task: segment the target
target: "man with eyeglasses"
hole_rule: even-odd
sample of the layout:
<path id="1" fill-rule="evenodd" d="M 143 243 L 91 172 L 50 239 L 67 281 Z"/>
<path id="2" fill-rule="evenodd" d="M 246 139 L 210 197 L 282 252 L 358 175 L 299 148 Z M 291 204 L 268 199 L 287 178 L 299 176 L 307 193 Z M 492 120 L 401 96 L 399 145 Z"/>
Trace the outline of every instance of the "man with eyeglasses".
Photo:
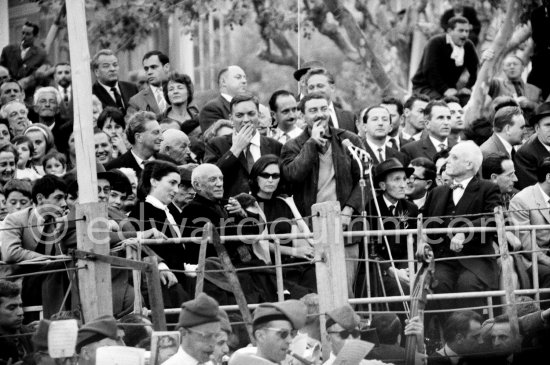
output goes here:
<path id="1" fill-rule="evenodd" d="M 177 353 L 164 362 L 162 365 L 184 365 L 182 364 L 202 365 L 208 362 L 214 351 L 218 333 L 221 331 L 219 308 L 218 302 L 213 298 L 201 292 L 195 299 L 183 303 L 176 329 L 181 333 L 181 344 Z"/>
<path id="2" fill-rule="evenodd" d="M 415 204 L 420 211 L 423 208 L 426 198 L 428 192 L 436 186 L 435 180 L 436 178 L 436 167 L 434 163 L 425 157 L 419 157 L 411 161 L 409 167 L 414 168 L 414 172 L 409 176 L 405 192 L 407 199 Z"/>
<path id="3" fill-rule="evenodd" d="M 242 350 L 235 353 L 230 361 L 231 365 L 260 364 L 279 364 L 286 359 L 293 338 L 298 330 L 302 328 L 305 324 L 307 316 L 307 309 L 304 303 L 297 300 L 288 300 L 283 302 L 269 303 L 262 303 L 255 310 L 253 318 L 253 333 L 257 347 L 255 352 L 251 349 Z"/>
<path id="4" fill-rule="evenodd" d="M 360 329 L 360 318 L 349 305 L 346 305 L 333 309 L 326 314 L 326 327 L 327 337 L 331 347 L 330 355 L 327 361 L 322 364 L 325 365 L 332 365 L 336 359 L 336 357 L 342 349 L 347 339 L 359 339 L 361 334 Z M 360 364 L 368 364 L 369 362 L 363 359 Z"/>

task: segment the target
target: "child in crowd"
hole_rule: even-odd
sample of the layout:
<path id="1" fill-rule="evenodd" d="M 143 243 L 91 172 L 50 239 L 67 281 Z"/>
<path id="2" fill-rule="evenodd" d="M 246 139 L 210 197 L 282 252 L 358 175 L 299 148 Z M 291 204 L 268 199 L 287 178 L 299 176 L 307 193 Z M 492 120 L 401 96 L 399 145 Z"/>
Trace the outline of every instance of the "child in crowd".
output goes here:
<path id="1" fill-rule="evenodd" d="M 42 177 L 31 167 L 32 163 L 31 157 L 34 153 L 34 147 L 32 141 L 26 136 L 22 135 L 16 137 L 12 140 L 12 144 L 15 146 L 19 156 L 17 164 L 17 168 L 16 177 L 17 179 L 33 181 Z"/>
<path id="2" fill-rule="evenodd" d="M 53 150 L 46 154 L 43 161 L 43 167 L 46 174 L 50 174 L 55 175 L 59 177 L 63 177 L 66 173 L 67 161 L 65 155 L 55 150 Z"/>

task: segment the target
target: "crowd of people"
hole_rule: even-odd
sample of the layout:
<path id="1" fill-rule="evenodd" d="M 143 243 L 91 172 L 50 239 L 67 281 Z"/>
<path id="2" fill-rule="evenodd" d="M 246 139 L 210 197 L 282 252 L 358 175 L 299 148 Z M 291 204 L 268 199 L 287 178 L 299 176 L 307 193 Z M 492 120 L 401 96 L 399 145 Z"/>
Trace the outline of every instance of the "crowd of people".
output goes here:
<path id="1" fill-rule="evenodd" d="M 218 73 L 218 96 L 201 106 L 195 100 L 192 78 L 171 68 L 169 57 L 159 51 L 146 52 L 141 61 L 148 82 L 139 86 L 120 79 L 118 59 L 114 52 L 104 48 L 93 55 L 91 66 L 95 79 L 92 89 L 93 119 L 79 122 L 93 126 L 99 201 L 107 205 L 109 242 L 113 255 L 124 255 L 120 247 L 138 248 L 143 259 L 158 258 L 163 302 L 166 308 L 182 308 L 175 330 L 181 331 L 181 346 L 165 364 L 222 364 L 232 354 L 229 364 L 288 363 L 331 363 L 354 352 L 346 340 L 361 339 L 376 343 L 364 363 L 403 362 L 405 335 L 417 336 L 423 345 L 424 325 L 443 328 L 441 345 L 417 347 L 432 363 L 471 364 L 489 359 L 510 365 L 538 358 L 548 328 L 550 293 L 540 293 L 540 304 L 527 297 L 521 307 L 519 335 L 513 331 L 512 320 L 505 314 L 487 320 L 486 298 L 466 297 L 429 302 L 427 308 L 439 313 L 425 322 L 390 313 L 377 315 L 367 322 L 348 305 L 326 313 L 326 330 L 331 348 L 330 358 L 322 359 L 313 239 L 237 240 L 224 245 L 235 268 L 254 268 L 236 273 L 248 303 L 261 303 L 254 313 L 252 331 L 256 347 L 246 347 L 246 331 L 232 325 L 219 305 L 236 304 L 232 286 L 218 271 L 223 266 L 214 247 L 206 248 L 204 294 L 194 295 L 200 246 L 196 244 L 137 245 L 141 239 L 199 237 L 206 222 L 211 222 L 222 235 L 311 233 L 313 204 L 332 201 L 340 202 L 342 229 L 349 231 L 372 229 L 401 230 L 416 227 L 419 214 L 423 214 L 427 228 L 493 227 L 495 206 L 504 207 L 508 225 L 550 224 L 550 104 L 547 89 L 523 82 L 524 58 L 510 52 L 502 61 L 502 75 L 493 79 L 487 89 L 491 117 L 464 121 L 464 111 L 481 62 L 493 57 L 489 51 L 479 57 L 468 6 L 445 15 L 445 33 L 430 38 L 413 81 L 413 93 L 404 100 L 389 96 L 357 113 L 341 108 L 332 72 L 319 61 L 308 61 L 292 74 L 301 87 L 299 95 L 283 89 L 274 91 L 264 106 L 248 89 L 246 70 L 229 64 Z M 49 67 L 42 48 L 36 44 L 39 28 L 29 21 L 23 26 L 22 43 L 5 47 L 0 58 L 0 258 L 13 280 L 0 280 L 0 363 L 52 364 L 47 353 L 47 329 L 52 320 L 80 319 L 76 271 L 58 272 L 72 263 L 55 260 L 77 246 L 75 207 L 79 200 L 70 62 Z M 432 291 L 440 294 L 496 290 L 503 286 L 496 233 L 457 233 L 426 236 L 437 260 Z M 380 283 L 378 296 L 408 295 L 407 234 L 370 239 L 370 252 L 364 252 L 362 237 L 347 238 L 344 245 L 349 295 L 364 296 L 365 277 Z M 99 346 L 126 345 L 149 349 L 150 324 L 147 318 L 132 313 L 136 293 L 128 270 L 112 269 L 113 317 L 103 317 L 80 326 L 77 345 L 78 363 L 95 364 L 95 351 Z M 511 251 L 524 251 L 513 257 L 517 288 L 533 288 L 533 274 L 541 288 L 550 288 L 550 230 L 537 230 L 533 239 L 531 231 L 507 232 L 505 237 Z M 278 302 L 274 264 L 276 251 L 283 257 L 283 278 L 286 302 Z M 22 306 L 41 306 L 44 319 L 33 329 L 27 327 L 33 315 L 23 315 Z M 366 272 L 358 259 L 380 260 Z M 360 151 L 367 157 L 360 165 L 351 152 Z M 147 285 L 139 294 L 149 306 Z M 48 273 L 27 276 L 31 267 Z M 392 303 L 390 308 L 397 313 L 404 306 Z M 43 265 L 17 265 L 34 261 Z"/>

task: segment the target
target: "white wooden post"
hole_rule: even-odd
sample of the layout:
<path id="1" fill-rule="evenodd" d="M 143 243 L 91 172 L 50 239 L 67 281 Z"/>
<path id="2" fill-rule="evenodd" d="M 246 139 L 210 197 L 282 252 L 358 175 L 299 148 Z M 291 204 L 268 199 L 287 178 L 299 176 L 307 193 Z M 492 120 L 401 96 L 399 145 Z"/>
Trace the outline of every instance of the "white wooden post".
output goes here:
<path id="1" fill-rule="evenodd" d="M 344 241 L 340 215 L 341 211 L 339 202 L 331 202 L 319 203 L 312 206 L 313 222 L 313 229 L 315 244 L 316 278 L 319 301 L 321 337 L 323 346 L 323 358 L 328 360 L 330 349 L 330 345 L 326 339 L 326 331 L 325 324 L 326 320 L 324 314 L 333 309 L 339 307 L 348 303 L 348 291 Z"/>
<path id="2" fill-rule="evenodd" d="M 90 66 L 90 57 L 88 45 L 84 0 L 66 1 L 67 13 L 67 23 L 69 39 L 73 90 L 74 118 L 74 131 L 77 165 L 77 178 L 79 189 L 79 203 L 76 208 L 76 218 L 81 220 L 77 222 L 77 246 L 79 250 L 109 255 L 109 245 L 107 233 L 107 209 L 106 204 L 97 203 L 97 178 L 92 121 L 92 90 Z M 79 280 L 82 308 L 84 321 L 88 322 L 101 315 L 112 314 L 112 296 L 110 264 L 97 261 L 79 260 L 78 267 L 88 266 L 86 270 L 79 270 Z"/>

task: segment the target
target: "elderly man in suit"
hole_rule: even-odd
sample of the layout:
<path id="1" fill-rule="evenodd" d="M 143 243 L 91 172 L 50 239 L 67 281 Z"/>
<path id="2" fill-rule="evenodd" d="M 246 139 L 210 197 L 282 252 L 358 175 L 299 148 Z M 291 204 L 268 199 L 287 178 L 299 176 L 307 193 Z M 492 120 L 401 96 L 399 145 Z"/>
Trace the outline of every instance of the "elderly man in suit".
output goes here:
<path id="1" fill-rule="evenodd" d="M 390 113 L 384 106 L 373 106 L 368 108 L 362 113 L 362 117 L 357 121 L 357 127 L 359 134 L 363 139 L 365 149 L 370 155 L 375 166 L 379 164 L 387 159 L 394 158 L 398 159 L 403 165 L 407 165 L 408 161 L 406 155 L 387 145 L 387 136 L 392 124 Z"/>
<path id="2" fill-rule="evenodd" d="M 47 62 L 47 55 L 45 50 L 41 47 L 34 45 L 39 32 L 39 26 L 33 23 L 28 21 L 22 26 L 22 39 L 20 44 L 12 44 L 4 47 L 0 56 L 0 64 L 8 69 L 11 76 L 19 82 L 27 92 L 32 93 L 34 86 L 34 81 L 35 73 L 41 66 Z"/>
<path id="3" fill-rule="evenodd" d="M 534 126 L 536 134 L 527 141 L 517 152 L 514 157 L 514 161 L 518 174 L 518 183 L 517 188 L 522 189 L 537 182 L 536 173 L 537 166 L 546 158 L 550 156 L 550 102 L 545 102 L 536 109 L 535 115 L 530 118 L 529 122 L 531 126 Z"/>
<path id="4" fill-rule="evenodd" d="M 323 68 L 311 68 L 305 76 L 305 82 L 307 89 L 307 93 L 323 93 L 329 101 L 330 124 L 335 128 L 357 133 L 356 124 L 357 117 L 352 113 L 344 110 L 334 105 L 335 96 L 335 80 L 333 75 L 327 70 Z"/>
<path id="5" fill-rule="evenodd" d="M 451 131 L 451 113 L 449 108 L 445 102 L 441 101 L 430 101 L 424 109 L 424 117 L 426 121 L 426 125 L 427 135 L 417 141 L 406 144 L 401 151 L 408 157 L 409 161 L 419 157 L 425 157 L 433 161 L 434 155 L 442 150 L 450 149 L 455 144 L 447 138 Z"/>
<path id="6" fill-rule="evenodd" d="M 92 57 L 92 70 L 97 80 L 92 87 L 93 94 L 96 95 L 101 102 L 103 107 L 109 106 L 116 107 L 125 113 L 128 107 L 130 98 L 139 92 L 137 86 L 131 83 L 123 81 L 119 81 L 119 65 L 118 60 L 113 51 L 106 49 L 101 49 Z"/>
<path id="7" fill-rule="evenodd" d="M 545 225 L 550 224 L 550 158 L 546 158 L 537 168 L 537 183 L 527 187 L 522 190 L 513 197 L 510 202 L 510 209 L 509 213 L 514 225 Z M 518 233 L 521 243 L 521 250 L 529 251 L 550 248 L 550 230 L 536 230 L 536 246 L 532 247 L 531 231 L 519 231 Z M 547 251 L 540 251 L 535 253 L 538 260 L 538 272 L 540 288 L 550 288 L 550 256 Z M 532 275 L 531 253 L 527 253 L 522 256 L 524 262 L 528 268 L 529 275 Z M 550 299 L 550 294 L 541 294 L 541 299 Z M 549 308 L 549 303 L 547 302 L 541 303 L 541 307 Z"/>
<path id="8" fill-rule="evenodd" d="M 169 104 L 165 99 L 162 84 L 170 70 L 170 65 L 168 56 L 157 50 L 148 52 L 144 55 L 142 60 L 143 68 L 147 76 L 148 86 L 139 92 L 130 99 L 128 107 L 127 114 L 131 115 L 139 110 L 150 111 L 158 115 L 164 112 Z"/>
<path id="9" fill-rule="evenodd" d="M 153 160 L 160 157 L 167 160 L 172 161 L 171 157 L 159 155 L 159 153 L 163 139 L 160 126 L 155 116 L 152 112 L 140 111 L 130 117 L 125 131 L 128 142 L 133 146 L 127 152 L 105 165 L 106 170 L 125 167 L 131 168 L 136 171 L 138 178 L 140 178 L 145 163 L 149 160 Z"/>
<path id="10" fill-rule="evenodd" d="M 482 154 L 480 149 L 473 141 L 463 141 L 451 149 L 447 163 L 446 173 L 453 179 L 451 186 L 438 186 L 428 194 L 424 207 L 424 215 L 428 220 L 427 228 L 482 227 L 490 225 L 490 216 L 495 208 L 500 202 L 500 194 L 498 186 L 491 182 L 478 179 L 477 174 L 482 163 Z M 441 261 L 436 262 L 435 275 L 438 284 L 434 291 L 438 293 L 465 292 L 496 289 L 498 285 L 498 270 L 496 258 L 464 258 L 459 260 Z M 493 234 L 474 234 L 454 233 L 454 234 L 430 236 L 427 242 L 433 245 L 435 257 L 441 258 L 445 257 L 466 256 L 485 254 L 494 254 L 493 244 Z M 453 302 L 463 307 L 484 305 L 483 299 L 475 298 L 471 299 L 459 299 Z M 441 307 L 448 308 L 451 303 L 441 302 Z M 472 217 L 464 217 L 469 214 L 480 214 Z M 480 215 L 487 213 L 487 217 Z"/>
<path id="11" fill-rule="evenodd" d="M 516 152 L 513 146 L 521 145 L 525 129 L 525 119 L 521 110 L 519 107 L 507 106 L 497 110 L 494 117 L 493 126 L 494 134 L 480 146 L 484 157 L 484 159 L 493 154 L 499 154 L 503 153 L 513 160 Z"/>
<path id="12" fill-rule="evenodd" d="M 234 127 L 234 134 L 214 138 L 206 145 L 205 162 L 216 164 L 222 171 L 224 178 L 224 189 L 226 198 L 241 193 L 246 193 L 250 192 L 249 183 L 249 173 L 254 163 L 263 155 L 271 154 L 280 155 L 282 145 L 274 139 L 262 135 L 258 132 L 259 120 L 259 106 L 258 99 L 250 94 L 241 94 L 232 98 L 230 105 L 231 113 L 230 118 Z"/>
<path id="13" fill-rule="evenodd" d="M 220 95 L 208 102 L 201 110 L 199 116 L 199 121 L 201 129 L 204 132 L 213 124 L 220 119 L 229 119 L 229 115 L 231 114 L 230 103 L 233 97 L 247 92 L 247 80 L 246 75 L 242 68 L 236 65 L 231 65 L 221 70 L 218 75 L 218 83 Z"/>

